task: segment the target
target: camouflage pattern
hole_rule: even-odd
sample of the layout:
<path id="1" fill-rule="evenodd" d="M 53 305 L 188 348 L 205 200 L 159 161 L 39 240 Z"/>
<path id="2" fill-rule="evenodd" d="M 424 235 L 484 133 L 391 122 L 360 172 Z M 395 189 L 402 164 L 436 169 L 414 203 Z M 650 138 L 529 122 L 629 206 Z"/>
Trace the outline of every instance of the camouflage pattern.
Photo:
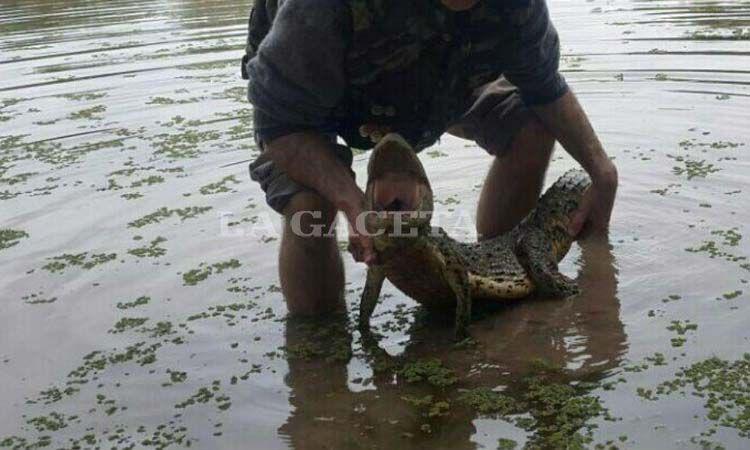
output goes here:
<path id="1" fill-rule="evenodd" d="M 518 1 L 483 1 L 467 12 L 455 13 L 442 6 L 439 0 L 342 0 L 348 4 L 351 17 L 351 41 L 345 63 L 349 84 L 346 97 L 334 114 L 340 126 L 339 133 L 353 148 L 372 148 L 373 142 L 359 135 L 359 127 L 364 124 L 384 125 L 403 136 L 418 150 L 432 145 L 451 123 L 457 120 L 471 105 L 472 94 L 475 89 L 501 77 L 510 32 L 523 24 L 523 19 L 533 8 L 527 0 L 525 9 L 514 6 Z M 248 42 L 243 65 L 243 76 L 247 61 L 255 55 L 262 40 L 268 31 L 278 8 L 283 0 L 259 0 L 250 18 Z"/>

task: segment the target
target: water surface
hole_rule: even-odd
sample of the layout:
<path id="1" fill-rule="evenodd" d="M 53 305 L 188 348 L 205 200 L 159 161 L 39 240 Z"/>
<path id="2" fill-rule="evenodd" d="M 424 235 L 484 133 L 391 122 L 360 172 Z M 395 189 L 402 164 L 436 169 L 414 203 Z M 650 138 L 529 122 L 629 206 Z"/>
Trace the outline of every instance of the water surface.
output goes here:
<path id="1" fill-rule="evenodd" d="M 387 358 L 366 352 L 352 326 L 365 272 L 346 255 L 348 318 L 306 322 L 288 320 L 276 277 L 277 219 L 266 210 L 260 190 L 248 181 L 243 161 L 255 156 L 250 116 L 237 61 L 243 49 L 248 4 L 235 1 L 32 1 L 0 2 L 0 422 L 0 448 L 168 447 L 221 448 L 496 448 L 569 446 L 635 448 L 748 448 L 748 368 L 750 249 L 746 241 L 750 132 L 750 3 L 741 1 L 549 1 L 563 44 L 563 69 L 620 169 L 621 187 L 612 226 L 611 251 L 592 245 L 577 246 L 563 263 L 564 272 L 579 278 L 584 294 L 568 301 L 536 300 L 480 313 L 471 330 L 475 344 L 456 348 L 450 339 L 451 319 L 427 314 L 389 285 L 373 320 L 382 347 L 406 368 L 389 370 Z M 491 159 L 472 144 L 448 137 L 421 155 L 433 183 L 440 211 L 461 218 L 449 232 L 467 240 L 480 182 Z M 559 150 L 549 173 L 550 181 L 575 164 Z M 363 180 L 366 154 L 355 157 L 355 170 Z"/>

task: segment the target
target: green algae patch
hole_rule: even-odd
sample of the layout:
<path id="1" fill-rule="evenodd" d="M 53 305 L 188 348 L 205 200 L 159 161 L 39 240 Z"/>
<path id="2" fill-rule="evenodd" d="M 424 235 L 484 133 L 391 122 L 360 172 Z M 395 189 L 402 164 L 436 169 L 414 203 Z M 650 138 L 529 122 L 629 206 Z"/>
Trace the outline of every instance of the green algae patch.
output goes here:
<path id="1" fill-rule="evenodd" d="M 149 225 L 155 224 L 176 215 L 183 221 L 189 219 L 194 218 L 212 209 L 210 206 L 202 207 L 194 206 L 190 207 L 175 209 L 170 209 L 166 207 L 163 207 L 154 212 L 128 223 L 128 228 L 140 228 Z"/>
<path id="2" fill-rule="evenodd" d="M 148 304 L 151 300 L 150 297 L 142 296 L 131 302 L 118 302 L 116 306 L 117 308 L 122 310 L 134 308 Z"/>
<path id="3" fill-rule="evenodd" d="M 405 364 L 399 373 L 408 383 L 426 382 L 434 386 L 443 388 L 451 386 L 457 383 L 458 379 L 454 371 L 444 366 L 439 359 L 432 358 L 428 359 L 423 359 Z"/>
<path id="4" fill-rule="evenodd" d="M 155 156 L 164 156 L 170 159 L 184 159 L 195 158 L 199 156 L 203 153 L 202 144 L 212 141 L 218 141 L 221 137 L 221 133 L 212 130 L 202 131 L 192 130 L 188 129 L 181 133 L 156 135 L 152 138 Z"/>
<path id="5" fill-rule="evenodd" d="M 57 301 L 57 297 L 53 297 L 49 298 L 43 296 L 43 292 L 39 292 L 37 293 L 33 293 L 26 295 L 21 298 L 26 304 L 34 305 L 43 304 L 48 304 L 53 303 Z"/>
<path id="6" fill-rule="evenodd" d="M 202 195 L 211 195 L 221 193 L 232 192 L 232 189 L 227 185 L 232 184 L 240 184 L 240 181 L 237 180 L 234 175 L 230 175 L 217 182 L 208 184 L 200 188 L 199 191 Z"/>
<path id="7" fill-rule="evenodd" d="M 675 378 L 664 382 L 658 385 L 655 391 L 658 395 L 679 394 L 685 396 L 689 395 L 703 399 L 707 419 L 720 426 L 735 429 L 741 437 L 750 438 L 750 353 L 745 353 L 742 358 L 734 361 L 723 360 L 715 357 L 695 363 L 688 367 L 684 367 L 676 373 Z"/>
<path id="8" fill-rule="evenodd" d="M 160 257 L 165 255 L 167 251 L 166 249 L 159 246 L 162 243 L 167 241 L 167 239 L 163 237 L 159 236 L 149 243 L 147 246 L 130 249 L 129 248 L 128 253 L 135 256 L 139 258 L 155 258 Z"/>
<path id="9" fill-rule="evenodd" d="M 289 359 L 308 360 L 324 360 L 330 362 L 346 362 L 350 360 L 352 355 L 351 340 L 351 335 L 343 316 L 335 316 L 327 319 L 313 318 L 295 318 L 287 323 L 287 335 L 294 337 L 287 339 L 287 345 L 278 348 Z"/>
<path id="10" fill-rule="evenodd" d="M 508 415 L 519 409 L 518 403 L 511 397 L 488 388 L 475 388 L 462 393 L 459 397 L 459 401 L 467 405 L 476 411 L 483 415 Z"/>
<path id="11" fill-rule="evenodd" d="M 708 163 L 704 160 L 692 160 L 681 156 L 672 157 L 678 162 L 682 162 L 683 166 L 674 166 L 672 172 L 676 175 L 686 175 L 688 180 L 692 180 L 694 178 L 705 178 L 709 175 L 720 171 L 721 169 L 717 168 L 714 164 Z"/>
<path id="12" fill-rule="evenodd" d="M 70 114 L 67 118 L 74 120 L 84 119 L 89 120 L 99 120 L 103 119 L 98 115 L 103 113 L 107 110 L 106 106 L 102 105 L 97 105 L 90 108 L 83 109 Z"/>
<path id="13" fill-rule="evenodd" d="M 91 101 L 106 97 L 108 94 L 105 92 L 83 92 L 79 93 L 67 93 L 63 94 L 55 95 L 55 97 L 73 101 Z"/>
<path id="14" fill-rule="evenodd" d="M 725 300 L 731 300 L 736 298 L 742 295 L 744 291 L 740 290 L 734 290 L 736 291 L 729 292 L 722 294 L 722 298 Z"/>
<path id="15" fill-rule="evenodd" d="M 0 229 L 0 250 L 6 249 L 14 246 L 18 244 L 22 238 L 27 238 L 30 236 L 24 231 L 20 230 L 4 229 Z"/>
<path id="16" fill-rule="evenodd" d="M 146 177 L 136 181 L 132 182 L 130 186 L 132 188 L 137 188 L 145 186 L 150 186 L 152 185 L 164 183 L 165 181 L 164 177 L 157 175 L 153 175 Z"/>
<path id="17" fill-rule="evenodd" d="M 65 254 L 49 258 L 50 262 L 41 268 L 55 274 L 61 272 L 70 267 L 79 267 L 88 270 L 115 260 L 118 257 L 116 253 L 108 253 L 91 254 L 86 252 L 75 254 Z"/>
<path id="18" fill-rule="evenodd" d="M 147 322 L 149 318 L 122 318 L 117 322 L 109 332 L 114 334 L 121 333 L 131 330 L 140 326 Z"/>
<path id="19" fill-rule="evenodd" d="M 446 415 L 450 409 L 450 403 L 445 400 L 435 400 L 432 395 L 427 395 L 422 397 L 406 396 L 401 397 L 405 402 L 421 411 L 421 414 L 428 419 L 432 419 Z"/>
<path id="20" fill-rule="evenodd" d="M 589 395 L 585 384 L 574 386 L 552 380 L 549 374 L 529 377 L 520 381 L 518 386 L 506 393 L 483 387 L 466 390 L 458 396 L 458 401 L 481 415 L 507 421 L 531 434 L 526 448 L 561 448 L 578 449 L 585 448 L 593 442 L 592 433 L 596 426 L 590 422 L 596 418 L 615 420 L 601 403 L 598 397 Z M 554 376 L 561 375 L 555 372 Z"/>
<path id="21" fill-rule="evenodd" d="M 235 269 L 241 267 L 242 264 L 236 259 L 232 259 L 228 261 L 220 262 L 209 265 L 201 263 L 197 269 L 190 270 L 182 275 L 185 286 L 193 286 L 203 281 L 213 274 L 218 274 L 230 269 Z"/>

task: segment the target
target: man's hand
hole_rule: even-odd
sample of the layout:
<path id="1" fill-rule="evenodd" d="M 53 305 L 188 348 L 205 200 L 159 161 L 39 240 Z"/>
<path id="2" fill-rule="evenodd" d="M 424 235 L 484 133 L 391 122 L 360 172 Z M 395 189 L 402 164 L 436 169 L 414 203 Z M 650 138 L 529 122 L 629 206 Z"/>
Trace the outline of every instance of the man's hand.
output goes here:
<path id="1" fill-rule="evenodd" d="M 586 235 L 599 236 L 606 236 L 608 232 L 608 227 L 617 190 L 617 172 L 613 165 L 612 165 L 610 174 L 603 179 L 594 181 L 592 185 L 584 195 L 579 209 L 575 212 L 570 221 L 569 230 L 570 235 L 574 237 L 581 237 Z"/>
<path id="2" fill-rule="evenodd" d="M 548 104 L 536 106 L 532 109 L 548 129 L 564 148 L 589 174 L 593 183 L 585 195 L 579 209 L 570 220 L 569 233 L 578 237 L 581 233 L 602 236 L 606 236 L 618 184 L 618 177 L 616 167 L 606 154 L 591 125 L 586 114 L 573 93 L 569 91 L 558 99 Z"/>
<path id="3" fill-rule="evenodd" d="M 364 208 L 364 197 L 360 191 L 359 195 L 354 194 L 348 199 L 342 200 L 341 204 L 342 210 L 347 218 L 349 233 L 349 243 L 348 250 L 357 262 L 364 262 L 369 266 L 377 263 L 377 258 L 371 237 L 366 228 L 366 216 L 367 212 Z"/>
<path id="4" fill-rule="evenodd" d="M 350 249 L 356 261 L 374 264 L 376 259 L 371 237 L 366 235 L 365 223 L 364 194 L 357 185 L 349 170 L 335 157 L 331 142 L 318 132 L 300 132 L 278 138 L 270 142 L 267 149 L 268 156 L 293 180 L 316 191 L 336 208 L 344 213 L 350 226 Z"/>

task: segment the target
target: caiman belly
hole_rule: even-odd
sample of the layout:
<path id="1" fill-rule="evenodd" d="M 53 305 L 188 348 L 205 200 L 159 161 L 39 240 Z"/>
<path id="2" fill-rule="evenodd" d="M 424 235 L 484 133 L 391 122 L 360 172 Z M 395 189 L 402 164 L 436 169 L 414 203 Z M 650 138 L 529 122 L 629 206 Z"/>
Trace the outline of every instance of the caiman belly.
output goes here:
<path id="1" fill-rule="evenodd" d="M 421 246 L 413 246 L 399 249 L 389 256 L 384 265 L 385 276 L 392 284 L 408 296 L 429 308 L 439 308 L 455 306 L 455 295 L 444 277 L 442 267 L 444 261 L 441 257 Z"/>
<path id="2" fill-rule="evenodd" d="M 468 270 L 468 279 L 472 298 L 494 301 L 501 301 L 522 298 L 527 296 L 535 289 L 532 282 L 516 259 L 511 250 L 502 242 L 485 241 L 484 243 L 465 244 L 449 243 L 464 259 L 462 268 Z M 444 279 L 443 268 L 446 259 L 431 246 L 415 245 L 400 248 L 390 253 L 384 266 L 386 278 L 402 292 L 427 307 L 442 308 L 455 306 L 455 295 L 448 282 Z"/>

